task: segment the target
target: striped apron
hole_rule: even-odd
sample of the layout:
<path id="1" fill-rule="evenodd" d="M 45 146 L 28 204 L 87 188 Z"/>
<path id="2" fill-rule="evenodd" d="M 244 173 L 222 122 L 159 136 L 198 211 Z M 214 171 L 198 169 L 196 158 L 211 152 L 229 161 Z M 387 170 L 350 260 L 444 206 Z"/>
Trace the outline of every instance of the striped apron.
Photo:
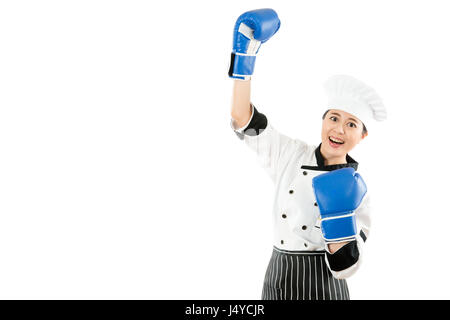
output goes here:
<path id="1" fill-rule="evenodd" d="M 325 260 L 325 251 L 287 251 L 274 247 L 272 255 L 266 272 L 262 294 L 262 300 L 350 300 L 346 279 L 335 279 L 327 267 Z"/>

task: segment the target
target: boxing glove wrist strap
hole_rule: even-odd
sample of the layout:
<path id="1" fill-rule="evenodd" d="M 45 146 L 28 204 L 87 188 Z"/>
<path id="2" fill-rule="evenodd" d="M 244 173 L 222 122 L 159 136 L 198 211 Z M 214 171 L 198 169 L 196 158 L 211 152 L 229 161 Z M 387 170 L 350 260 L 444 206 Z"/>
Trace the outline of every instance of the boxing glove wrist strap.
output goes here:
<path id="1" fill-rule="evenodd" d="M 326 242 L 339 242 L 351 240 L 356 238 L 357 228 L 356 229 L 355 213 L 351 211 L 351 213 L 338 216 L 329 217 L 321 219 L 321 224 L 323 237 Z"/>
<path id="2" fill-rule="evenodd" d="M 244 80 L 248 80 L 253 73 L 256 57 L 256 55 L 246 54 L 234 53 L 234 51 L 231 55 L 231 60 L 229 72 L 229 76 L 233 78 Z"/>

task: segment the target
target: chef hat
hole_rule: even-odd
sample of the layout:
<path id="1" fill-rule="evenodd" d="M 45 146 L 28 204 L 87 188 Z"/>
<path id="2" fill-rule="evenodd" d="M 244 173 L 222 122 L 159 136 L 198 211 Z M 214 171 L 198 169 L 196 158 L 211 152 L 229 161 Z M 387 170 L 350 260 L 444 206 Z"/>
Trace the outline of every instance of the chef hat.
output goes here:
<path id="1" fill-rule="evenodd" d="M 326 93 L 328 97 L 328 109 L 338 109 L 352 114 L 362 121 L 366 127 L 369 122 L 373 119 L 379 121 L 385 120 L 387 116 L 386 110 L 379 96 L 373 89 L 362 82 L 352 77 L 345 75 L 336 75 L 329 78 L 324 85 Z"/>

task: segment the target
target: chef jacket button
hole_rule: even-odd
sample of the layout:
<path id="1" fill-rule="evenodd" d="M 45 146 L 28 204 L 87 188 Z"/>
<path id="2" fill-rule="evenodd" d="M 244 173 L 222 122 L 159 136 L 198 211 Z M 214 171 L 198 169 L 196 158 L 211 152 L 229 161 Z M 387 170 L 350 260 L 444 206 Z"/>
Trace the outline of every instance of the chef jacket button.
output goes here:
<path id="1" fill-rule="evenodd" d="M 307 247 L 308 246 L 307 243 L 304 243 L 304 246 Z"/>
<path id="2" fill-rule="evenodd" d="M 306 224 L 305 226 L 304 224 L 302 227 L 302 230 L 306 230 L 307 228 Z"/>
<path id="3" fill-rule="evenodd" d="M 289 190 L 289 192 L 291 195 L 294 191 L 293 190 Z"/>
<path id="4" fill-rule="evenodd" d="M 305 175 L 307 175 L 307 171 L 303 171 L 303 175 L 307 176 Z"/>
<path id="5" fill-rule="evenodd" d="M 286 218 L 288 216 L 286 214 L 282 214 L 282 218 Z"/>
<path id="6" fill-rule="evenodd" d="M 316 203 L 315 201 L 314 206 L 318 206 L 317 201 Z"/>
<path id="7" fill-rule="evenodd" d="M 284 244 L 284 240 L 281 240 L 281 244 L 283 245 Z"/>

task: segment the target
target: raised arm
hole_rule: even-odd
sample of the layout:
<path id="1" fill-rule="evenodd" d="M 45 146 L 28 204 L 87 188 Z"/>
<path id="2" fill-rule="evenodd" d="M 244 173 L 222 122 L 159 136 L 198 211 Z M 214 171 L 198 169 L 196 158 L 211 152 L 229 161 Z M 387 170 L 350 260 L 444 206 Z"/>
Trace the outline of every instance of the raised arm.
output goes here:
<path id="1" fill-rule="evenodd" d="M 251 80 L 242 81 L 240 80 L 234 80 L 234 83 L 232 97 L 231 116 L 235 121 L 237 127 L 242 127 L 247 124 L 251 116 L 252 112 L 250 102 Z"/>
<path id="2" fill-rule="evenodd" d="M 231 60 L 228 74 L 230 78 L 235 79 L 234 84 L 231 115 L 238 126 L 243 126 L 249 121 L 252 113 L 252 109 L 250 103 L 250 79 L 253 73 L 256 56 L 262 43 L 266 42 L 276 33 L 280 26 L 280 21 L 275 11 L 271 9 L 259 9 L 246 12 L 239 16 L 235 24 L 233 35 L 233 49 L 231 55 Z"/>
<path id="3" fill-rule="evenodd" d="M 303 146 L 299 146 L 294 140 L 281 134 L 269 124 L 266 116 L 258 110 L 250 101 L 251 82 L 250 78 L 253 74 L 255 59 L 261 44 L 270 39 L 278 30 L 280 26 L 280 21 L 275 11 L 271 9 L 259 9 L 243 13 L 237 20 L 234 28 L 233 39 L 233 50 L 231 54 L 231 61 L 228 74 L 230 78 L 234 79 L 231 112 L 231 126 L 239 138 L 244 141 L 256 154 L 262 166 L 269 174 L 272 180 L 276 181 L 278 169 L 283 166 L 291 154 Z M 286 156 L 285 160 L 282 155 Z"/>

